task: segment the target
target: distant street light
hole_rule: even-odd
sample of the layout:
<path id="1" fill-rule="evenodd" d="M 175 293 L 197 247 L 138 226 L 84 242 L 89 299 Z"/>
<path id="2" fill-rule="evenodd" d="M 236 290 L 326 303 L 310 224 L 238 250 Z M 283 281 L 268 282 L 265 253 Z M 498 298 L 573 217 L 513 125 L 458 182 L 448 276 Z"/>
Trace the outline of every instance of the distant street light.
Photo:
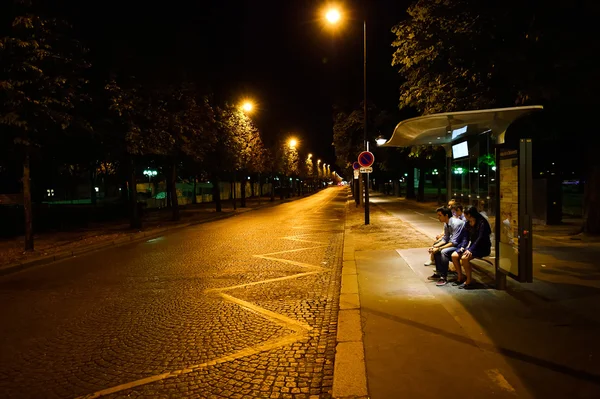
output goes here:
<path id="1" fill-rule="evenodd" d="M 145 170 L 143 172 L 144 175 L 148 176 L 149 180 L 149 182 L 151 181 L 151 177 L 153 177 L 157 175 L 157 171 L 156 170 L 152 170 L 149 169 Z"/>
<path id="2" fill-rule="evenodd" d="M 288 143 L 289 143 L 289 147 L 293 149 L 296 148 L 296 147 L 298 143 L 296 139 L 292 138 L 291 138 Z"/>

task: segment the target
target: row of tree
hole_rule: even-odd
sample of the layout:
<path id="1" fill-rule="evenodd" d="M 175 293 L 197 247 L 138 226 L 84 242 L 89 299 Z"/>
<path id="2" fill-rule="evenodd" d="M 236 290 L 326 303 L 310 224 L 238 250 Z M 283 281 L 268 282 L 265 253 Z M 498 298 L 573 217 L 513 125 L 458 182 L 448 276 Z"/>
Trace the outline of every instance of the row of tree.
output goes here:
<path id="1" fill-rule="evenodd" d="M 14 18 L 0 33 L 0 160 L 0 172 L 9 162 L 22 164 L 22 181 L 25 216 L 25 250 L 33 250 L 33 222 L 31 180 L 32 160 L 42 167 L 51 158 L 53 164 L 72 165 L 86 165 L 93 179 L 99 174 L 115 174 L 122 177 L 128 192 L 132 228 L 141 226 L 136 187 L 137 165 L 151 161 L 168 171 L 167 190 L 174 220 L 179 218 L 176 187 L 179 171 L 185 168 L 186 174 L 212 181 L 217 212 L 221 210 L 219 182 L 237 172 L 244 175 L 252 173 L 301 177 L 318 176 L 317 168 L 299 162 L 298 152 L 281 141 L 274 141 L 270 147 L 264 144 L 259 131 L 251 119 L 235 105 L 215 101 L 214 96 L 204 93 L 192 83 L 182 81 L 158 84 L 143 82 L 131 76 L 111 76 L 107 79 L 99 79 L 90 73 L 91 65 L 86 61 L 87 49 L 72 36 L 71 25 L 60 19 L 47 17 L 34 13 L 28 1 L 17 1 L 14 5 Z"/>

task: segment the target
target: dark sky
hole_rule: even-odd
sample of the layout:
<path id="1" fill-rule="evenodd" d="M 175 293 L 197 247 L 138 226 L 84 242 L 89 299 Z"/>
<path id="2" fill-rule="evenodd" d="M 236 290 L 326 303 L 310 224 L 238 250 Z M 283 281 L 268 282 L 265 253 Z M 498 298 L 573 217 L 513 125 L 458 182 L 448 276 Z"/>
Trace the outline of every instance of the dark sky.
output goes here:
<path id="1" fill-rule="evenodd" d="M 254 118 L 267 140 L 274 137 L 294 134 L 300 138 L 303 150 L 314 153 L 330 162 L 334 162 L 332 142 L 332 107 L 333 103 L 356 108 L 362 99 L 362 18 L 366 15 L 368 26 L 368 98 L 382 108 L 397 108 L 399 79 L 391 64 L 393 35 L 390 28 L 403 18 L 410 0 L 359 0 L 341 2 L 349 17 L 341 31 L 335 33 L 324 27 L 318 12 L 326 2 L 314 0 L 230 0 L 183 2 L 151 2 L 106 0 L 101 2 L 70 2 L 66 10 L 80 34 L 85 37 L 92 52 L 90 56 L 98 72 L 118 68 L 151 80 L 166 81 L 181 76 L 200 82 L 225 100 L 235 102 L 244 97 L 254 98 L 260 106 Z"/>

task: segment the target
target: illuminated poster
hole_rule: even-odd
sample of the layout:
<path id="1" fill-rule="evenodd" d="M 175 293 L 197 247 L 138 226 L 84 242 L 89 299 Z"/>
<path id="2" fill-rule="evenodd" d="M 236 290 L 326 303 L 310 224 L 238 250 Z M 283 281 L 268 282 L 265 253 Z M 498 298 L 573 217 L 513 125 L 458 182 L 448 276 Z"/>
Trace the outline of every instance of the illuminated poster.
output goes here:
<path id="1" fill-rule="evenodd" d="M 499 268 L 516 276 L 519 274 L 519 241 L 518 232 L 519 204 L 519 174 L 518 151 L 512 150 L 501 150 L 499 154 L 499 173 L 500 215 L 498 215 L 500 223 L 500 238 L 498 251 L 499 253 Z"/>

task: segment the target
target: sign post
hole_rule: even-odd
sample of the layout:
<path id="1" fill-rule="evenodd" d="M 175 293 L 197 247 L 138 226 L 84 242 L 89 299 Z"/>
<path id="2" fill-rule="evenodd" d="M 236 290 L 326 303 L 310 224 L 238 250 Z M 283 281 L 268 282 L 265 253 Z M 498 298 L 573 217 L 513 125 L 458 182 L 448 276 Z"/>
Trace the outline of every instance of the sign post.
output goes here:
<path id="1" fill-rule="evenodd" d="M 369 172 L 364 172 L 365 179 L 365 225 L 370 225 L 369 202 Z M 368 151 L 364 151 L 359 154 L 358 159 L 358 164 L 364 168 L 368 168 L 372 166 L 374 162 L 374 155 Z"/>
<path id="2" fill-rule="evenodd" d="M 361 196 L 360 189 L 360 174 L 359 170 L 360 166 L 358 162 L 354 162 L 352 166 L 353 168 L 354 178 L 352 182 L 353 194 L 356 206 L 360 205 Z"/>

